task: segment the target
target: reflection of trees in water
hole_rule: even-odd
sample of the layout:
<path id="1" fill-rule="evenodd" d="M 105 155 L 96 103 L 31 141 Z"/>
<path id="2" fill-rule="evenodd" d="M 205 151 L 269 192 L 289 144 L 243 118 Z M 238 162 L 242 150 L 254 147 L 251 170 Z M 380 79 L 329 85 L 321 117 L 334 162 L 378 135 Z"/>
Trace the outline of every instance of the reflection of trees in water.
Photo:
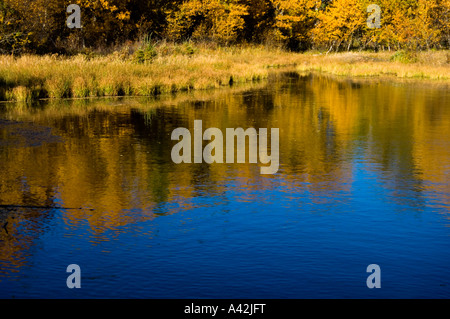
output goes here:
<path id="1" fill-rule="evenodd" d="M 33 248 L 36 239 L 40 237 L 50 229 L 55 212 L 48 208 L 18 207 L 0 207 L 0 272 L 16 271 L 16 269 L 26 264 L 27 260 L 26 252 Z"/>
<path id="2" fill-rule="evenodd" d="M 66 105 L 49 105 L 39 110 L 27 110 L 5 113 L 3 117 L 34 121 L 39 124 L 54 128 L 52 132 L 63 137 L 64 143 L 44 143 L 38 147 L 4 147 L 0 153 L 0 173 L 2 180 L 0 187 L 0 203 L 23 205 L 52 205 L 57 201 L 68 207 L 89 207 L 95 210 L 65 211 L 64 217 L 69 225 L 87 220 L 93 231 L 97 233 L 153 218 L 160 213 L 167 214 L 194 207 L 195 198 L 206 196 L 221 201 L 228 201 L 226 193 L 230 188 L 242 198 L 252 198 L 252 191 L 277 187 L 282 183 L 284 191 L 299 192 L 307 190 L 316 202 L 351 191 L 354 171 L 354 159 L 358 157 L 380 165 L 379 179 L 400 201 L 409 200 L 412 206 L 425 205 L 419 194 L 425 190 L 436 192 L 443 203 L 448 203 L 448 151 L 449 121 L 448 96 L 437 88 L 421 88 L 417 85 L 407 84 L 393 85 L 379 81 L 365 83 L 314 76 L 301 76 L 289 74 L 282 79 L 274 79 L 261 89 L 242 90 L 233 95 L 230 90 L 222 94 L 217 93 L 169 101 L 122 99 L 91 101 L 73 100 Z M 256 164 L 173 164 L 169 153 L 174 143 L 169 137 L 175 127 L 186 127 L 192 132 L 194 119 L 203 120 L 203 128 L 217 127 L 223 130 L 228 127 L 280 128 L 280 170 L 278 176 L 262 176 Z M 42 224 L 40 220 L 52 218 L 51 214 L 44 215 L 32 213 L 16 214 L 17 218 L 11 225 L 29 221 L 37 230 Z M 2 233 L 2 245 L 23 250 L 28 239 L 23 239 L 22 247 L 11 243 L 22 235 L 12 227 L 9 234 Z"/>

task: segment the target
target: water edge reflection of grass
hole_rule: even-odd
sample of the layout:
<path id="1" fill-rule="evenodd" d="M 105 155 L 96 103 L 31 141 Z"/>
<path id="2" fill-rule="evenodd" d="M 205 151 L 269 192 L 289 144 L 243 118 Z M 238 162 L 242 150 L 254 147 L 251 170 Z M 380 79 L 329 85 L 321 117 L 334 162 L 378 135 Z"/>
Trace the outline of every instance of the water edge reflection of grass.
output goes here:
<path id="1" fill-rule="evenodd" d="M 448 82 L 450 78 L 450 53 L 446 51 L 436 51 L 418 52 L 414 54 L 414 59 L 405 59 L 400 52 L 351 52 L 327 54 L 318 52 L 297 53 L 260 46 L 211 48 L 198 46 L 193 54 L 185 54 L 181 51 L 173 50 L 168 54 L 156 47 L 157 55 L 150 63 L 140 63 L 112 54 L 105 56 L 90 57 L 83 55 L 68 57 L 53 55 L 0 56 L 0 101 L 21 101 L 28 102 L 44 98 L 77 98 L 111 96 L 154 96 L 163 93 L 170 93 L 228 87 L 233 84 L 240 83 L 257 82 L 268 78 L 270 73 L 281 71 L 288 66 L 293 70 L 305 72 L 316 71 L 337 75 L 360 77 L 369 77 L 388 76 L 400 78 L 426 79 Z"/>

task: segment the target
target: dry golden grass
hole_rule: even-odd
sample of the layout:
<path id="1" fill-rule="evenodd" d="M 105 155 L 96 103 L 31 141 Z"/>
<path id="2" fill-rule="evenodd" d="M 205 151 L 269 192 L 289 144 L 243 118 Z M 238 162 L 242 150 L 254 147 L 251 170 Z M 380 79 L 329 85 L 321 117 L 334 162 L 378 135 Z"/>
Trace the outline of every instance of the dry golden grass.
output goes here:
<path id="1" fill-rule="evenodd" d="M 352 52 L 329 54 L 330 55 L 322 54 L 312 55 L 296 68 L 302 71 L 317 71 L 324 72 L 336 75 L 364 77 L 384 76 L 388 75 L 400 78 L 417 78 L 433 80 L 442 80 L 446 81 L 450 80 L 450 68 L 449 51 L 430 51 L 426 52 L 411 53 L 411 57 L 406 57 L 402 58 L 405 53 L 401 52 L 360 53 Z"/>
<path id="2" fill-rule="evenodd" d="M 257 81 L 267 78 L 270 72 L 276 71 L 288 66 L 295 70 L 304 72 L 319 71 L 336 75 L 355 76 L 383 76 L 387 75 L 403 78 L 414 78 L 450 81 L 450 51 L 422 52 L 413 55 L 413 59 L 401 53 L 385 52 L 378 53 L 354 52 L 332 54 L 312 53 L 301 54 L 258 46 L 236 47 L 215 47 L 198 45 L 187 50 L 185 45 L 177 45 L 163 42 L 156 46 L 157 56 L 149 63 L 140 64 L 135 62 L 132 57 L 123 56 L 117 52 L 108 56 L 93 57 L 82 55 L 72 57 L 24 55 L 20 57 L 0 56 L 0 99 L 5 101 L 29 101 L 39 98 L 58 98 L 130 95 L 147 96 L 165 93 L 226 87 L 232 84 Z"/>

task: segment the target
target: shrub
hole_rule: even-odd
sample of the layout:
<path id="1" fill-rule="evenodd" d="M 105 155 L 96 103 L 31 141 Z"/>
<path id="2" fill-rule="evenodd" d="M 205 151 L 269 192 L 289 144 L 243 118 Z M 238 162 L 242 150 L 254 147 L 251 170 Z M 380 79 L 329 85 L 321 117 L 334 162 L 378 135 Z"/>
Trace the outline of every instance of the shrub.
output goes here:
<path id="1" fill-rule="evenodd" d="M 418 61 L 417 53 L 409 51 L 407 51 L 401 50 L 396 52 L 390 57 L 391 61 L 394 61 L 404 63 L 414 63 Z"/>
<path id="2" fill-rule="evenodd" d="M 141 64 L 144 63 L 151 63 L 156 56 L 157 56 L 157 52 L 155 47 L 151 40 L 150 36 L 145 36 L 140 46 L 136 51 L 134 55 L 134 61 Z"/>

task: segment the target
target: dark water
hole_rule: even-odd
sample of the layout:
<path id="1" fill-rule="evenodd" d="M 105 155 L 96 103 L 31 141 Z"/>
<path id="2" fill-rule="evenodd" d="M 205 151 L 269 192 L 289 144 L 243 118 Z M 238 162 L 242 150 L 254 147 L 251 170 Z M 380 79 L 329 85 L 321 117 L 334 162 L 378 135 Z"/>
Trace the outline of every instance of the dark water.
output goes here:
<path id="1" fill-rule="evenodd" d="M 0 270 L 0 298 L 365 298 L 450 298 L 450 89 L 436 84 L 404 83 L 377 80 L 359 81 L 290 74 L 254 86 L 150 99 L 80 100 L 42 103 L 33 107 L 5 104 L 0 111 L 0 206 Z M 171 132 L 178 127 L 186 127 L 192 132 L 195 119 L 203 120 L 203 128 L 279 128 L 280 166 L 275 175 L 260 175 L 260 163 L 173 164 Z M 81 269 L 81 289 L 68 289 L 66 284 L 68 264 L 78 264 Z M 369 289 L 366 284 L 368 264 L 378 264 L 381 269 L 381 288 Z"/>

